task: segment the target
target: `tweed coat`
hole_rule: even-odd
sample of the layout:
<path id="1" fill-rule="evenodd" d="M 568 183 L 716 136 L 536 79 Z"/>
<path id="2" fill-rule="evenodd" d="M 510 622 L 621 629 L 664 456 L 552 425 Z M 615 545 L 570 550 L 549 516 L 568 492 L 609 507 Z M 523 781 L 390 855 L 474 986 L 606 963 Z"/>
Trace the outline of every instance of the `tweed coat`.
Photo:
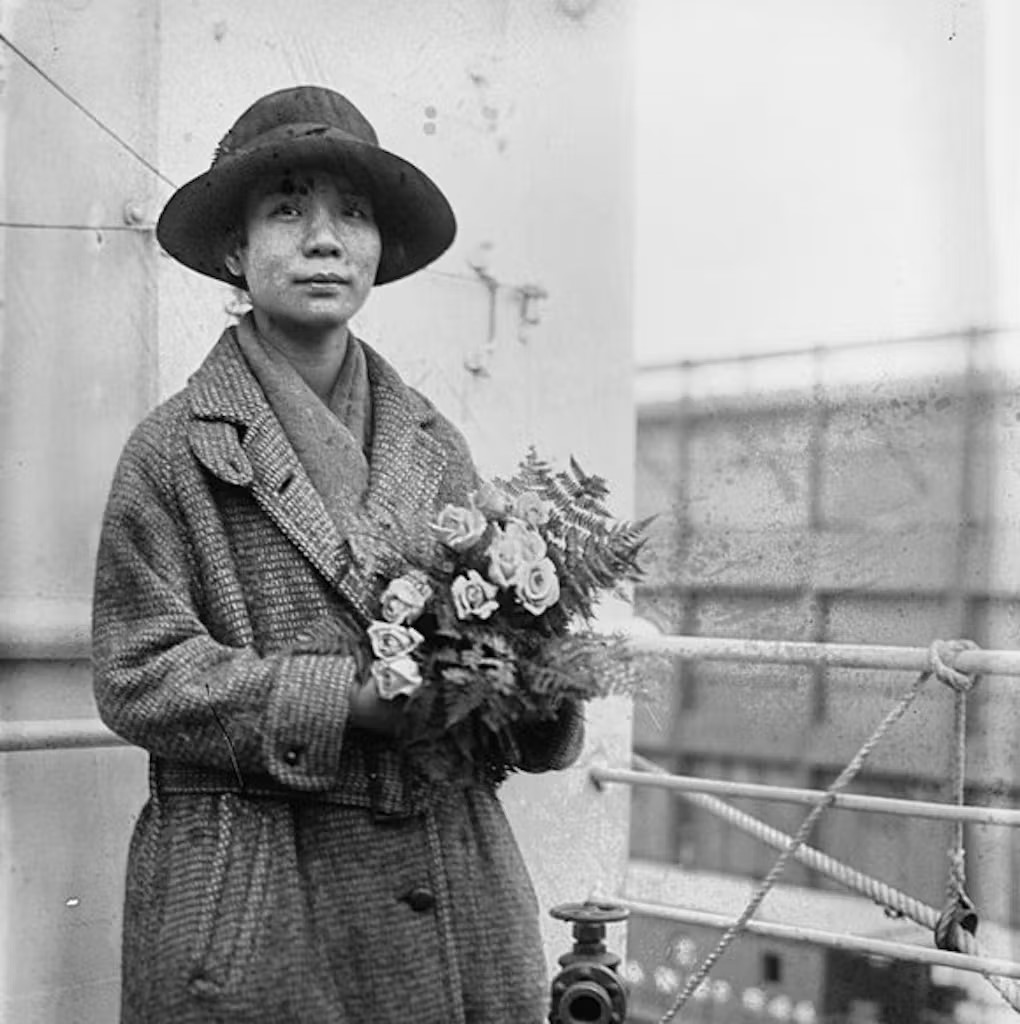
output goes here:
<path id="1" fill-rule="evenodd" d="M 366 346 L 374 418 L 368 491 L 342 537 L 245 362 L 232 329 L 226 331 L 186 388 L 157 409 L 132 434 L 119 463 L 104 518 L 96 575 L 93 628 L 95 693 L 101 717 L 114 731 L 150 752 L 150 794 L 131 839 L 125 901 L 122 1020 L 126 1024 L 265 1022 L 381 1024 L 412 1019 L 418 1024 L 537 1024 L 545 1018 L 545 974 L 532 885 L 493 786 L 423 788 L 408 775 L 388 741 L 348 724 L 349 698 L 358 681 L 357 639 L 339 653 L 302 652 L 301 637 L 325 620 L 353 617 L 363 625 L 385 580 L 404 553 L 423 543 L 422 522 L 446 502 L 462 502 L 477 480 L 465 443 L 453 426 Z M 584 726 L 578 712 L 521 739 L 523 770 L 562 768 L 577 756 Z"/>

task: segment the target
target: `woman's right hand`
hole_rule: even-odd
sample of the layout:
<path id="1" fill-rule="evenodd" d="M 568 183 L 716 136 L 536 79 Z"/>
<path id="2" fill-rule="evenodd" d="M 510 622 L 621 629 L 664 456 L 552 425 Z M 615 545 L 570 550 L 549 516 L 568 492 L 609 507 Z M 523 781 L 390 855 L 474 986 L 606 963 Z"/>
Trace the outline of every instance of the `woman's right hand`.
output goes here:
<path id="1" fill-rule="evenodd" d="M 350 724 L 382 735 L 393 736 L 398 730 L 403 709 L 404 699 L 384 700 L 380 696 L 374 679 L 370 674 L 367 681 L 358 688 L 351 697 L 349 717 Z"/>

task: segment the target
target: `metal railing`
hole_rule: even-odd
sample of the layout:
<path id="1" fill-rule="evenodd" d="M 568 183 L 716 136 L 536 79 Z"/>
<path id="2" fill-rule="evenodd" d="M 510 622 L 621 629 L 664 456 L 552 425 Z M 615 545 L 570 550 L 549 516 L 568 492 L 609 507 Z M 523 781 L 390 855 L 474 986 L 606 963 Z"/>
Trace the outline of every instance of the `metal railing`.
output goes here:
<path id="1" fill-rule="evenodd" d="M 46 750 L 62 750 L 113 747 L 128 745 L 127 741 L 110 730 L 98 719 L 73 719 L 67 720 L 7 722 L 0 724 L 0 753 Z"/>
<path id="2" fill-rule="evenodd" d="M 55 661 L 88 659 L 90 655 L 91 603 L 82 599 L 14 598 L 0 596 L 0 660 Z"/>
<path id="3" fill-rule="evenodd" d="M 631 639 L 628 644 L 635 652 L 666 655 L 681 660 L 740 662 L 759 662 L 776 664 L 920 672 L 930 669 L 930 649 L 925 647 L 889 646 L 759 640 L 667 635 Z M 968 675 L 997 675 L 1020 677 L 1020 651 L 975 649 L 959 652 L 953 663 L 955 668 Z"/>
<path id="4" fill-rule="evenodd" d="M 1020 979 L 1020 963 L 1010 960 L 957 953 L 899 942 L 850 935 L 752 919 L 743 926 L 748 933 L 764 937 L 878 956 Z M 730 928 L 734 921 L 725 916 L 708 912 L 676 907 L 619 896 L 612 896 L 613 903 L 632 912 L 688 925 L 723 930 Z"/>
<path id="5" fill-rule="evenodd" d="M 832 791 L 801 790 L 674 775 L 640 758 L 635 759 L 645 770 L 637 771 L 594 764 L 588 773 L 598 788 L 609 783 L 670 789 L 708 809 L 782 851 L 766 882 L 772 885 L 787 858 L 811 860 L 815 867 L 833 866 L 829 875 L 845 886 L 871 895 L 883 891 L 879 904 L 938 933 L 942 916 L 939 912 L 804 845 L 804 825 L 827 807 L 1015 827 L 1020 825 L 1020 811 L 883 798 Z M 939 948 L 759 921 L 752 915 L 768 887 L 763 883 L 742 915 L 734 920 L 702 910 L 631 899 L 625 893 L 598 897 L 649 917 L 718 929 L 725 934 L 713 953 L 691 977 L 662 1021 L 670 1020 L 703 981 L 715 961 L 740 932 L 926 964 L 946 966 L 981 974 L 1014 1010 L 1020 1012 L 1020 962 L 989 956 L 961 924 L 950 925 L 950 948 Z M 935 667 L 943 650 L 917 648 L 672 636 L 632 640 L 634 650 L 686 659 L 905 671 L 920 674 L 914 691 L 932 671 L 960 692 L 960 679 L 950 680 L 943 666 Z M 710 793 L 811 805 L 813 809 L 795 836 L 786 836 L 706 794 Z M 949 672 L 972 678 L 977 675 L 1020 676 L 1020 651 L 956 650 Z"/>
<path id="6" fill-rule="evenodd" d="M 637 653 L 659 654 L 682 660 L 745 662 L 922 672 L 929 667 L 930 651 L 926 648 L 675 636 L 635 637 L 628 644 Z M 88 633 L 81 602 L 35 604 L 18 616 L 0 601 L 0 659 L 48 660 L 79 659 L 88 656 Z M 0 723 L 0 752 L 111 746 L 124 743 L 97 720 Z M 1013 825 L 1020 814 L 994 809 L 967 808 L 960 811 L 945 805 L 847 795 L 838 798 L 839 805 L 891 813 L 911 813 L 927 817 Z M 643 784 L 706 792 L 720 792 L 795 803 L 810 803 L 817 797 L 813 791 L 746 785 L 747 792 L 738 794 L 739 783 L 678 778 L 666 783 L 657 777 L 657 781 L 641 780 Z M 978 649 L 960 652 L 953 663 L 959 671 L 972 675 L 996 675 L 1020 678 L 1020 651 Z M 636 781 L 618 770 L 593 768 L 594 781 Z"/>
<path id="7" fill-rule="evenodd" d="M 824 799 L 833 807 L 894 815 L 905 815 L 927 819 L 1020 827 L 1020 810 L 950 804 L 845 793 L 828 796 L 824 791 L 720 780 L 664 773 L 658 774 L 594 765 L 590 769 L 590 777 L 596 784 L 617 783 L 683 792 L 702 793 L 791 804 L 813 805 Z"/>
<path id="8" fill-rule="evenodd" d="M 773 641 L 678 636 L 631 639 L 634 652 L 662 654 L 679 659 L 825 666 L 829 667 L 923 672 L 931 668 L 928 648 Z M 750 920 L 744 926 L 751 933 L 978 972 L 1001 985 L 1012 984 L 1004 979 L 1020 978 L 1020 963 L 967 952 L 956 952 Z M 590 779 L 600 787 L 608 783 L 666 788 L 688 793 L 715 793 L 800 804 L 816 804 L 827 796 L 820 791 L 702 779 L 659 772 L 634 771 L 597 764 L 589 766 Z M 62 721 L 29 721 L 0 723 L 0 753 L 119 746 L 125 743 L 96 719 Z M 1013 827 L 1020 825 L 1020 810 L 951 805 L 850 794 L 828 794 L 832 807 Z M 1020 677 L 1020 651 L 961 650 L 953 665 L 963 673 Z M 727 918 L 703 911 L 638 901 L 611 893 L 604 898 L 649 916 L 723 929 L 733 925 Z M 65 656 L 81 642 L 59 640 L 48 649 L 42 641 L 56 632 L 49 624 L 19 644 L 19 656 L 52 657 L 55 649 Z"/>

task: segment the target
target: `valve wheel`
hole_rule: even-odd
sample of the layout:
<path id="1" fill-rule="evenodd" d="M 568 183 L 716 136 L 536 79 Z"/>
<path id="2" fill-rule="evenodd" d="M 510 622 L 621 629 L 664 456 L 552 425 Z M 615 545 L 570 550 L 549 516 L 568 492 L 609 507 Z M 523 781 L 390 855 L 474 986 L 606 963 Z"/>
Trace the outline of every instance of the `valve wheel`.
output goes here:
<path id="1" fill-rule="evenodd" d="M 555 906 L 549 912 L 552 917 L 560 920 L 586 924 L 600 924 L 616 922 L 626 920 L 629 916 L 629 910 L 608 902 L 592 901 L 586 901 L 582 903 L 566 903 Z"/>

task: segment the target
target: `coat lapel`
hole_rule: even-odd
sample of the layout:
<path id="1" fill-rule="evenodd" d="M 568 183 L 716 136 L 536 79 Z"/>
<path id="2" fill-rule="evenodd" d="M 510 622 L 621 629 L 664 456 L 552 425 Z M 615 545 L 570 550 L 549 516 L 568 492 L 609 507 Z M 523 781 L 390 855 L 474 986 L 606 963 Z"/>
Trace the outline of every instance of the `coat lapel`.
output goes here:
<path id="1" fill-rule="evenodd" d="M 426 561 L 432 542 L 426 523 L 432 519 L 447 463 L 445 448 L 427 429 L 437 414 L 378 354 L 365 345 L 373 397 L 373 432 L 370 479 L 363 506 L 353 510 L 351 536 L 342 537 L 247 365 L 231 330 L 227 330 L 189 384 L 192 418 L 188 436 L 194 454 L 212 474 L 230 484 L 248 488 L 256 502 L 301 553 L 350 604 L 365 623 L 372 619 L 380 587 L 403 567 L 407 559 Z"/>
<path id="2" fill-rule="evenodd" d="M 435 518 L 437 498 L 441 491 L 449 457 L 446 448 L 431 430 L 437 413 L 425 400 L 405 384 L 394 369 L 370 347 L 365 345 L 373 402 L 373 427 L 369 482 L 364 508 L 372 521 L 381 523 L 390 536 L 398 538 L 406 556 L 420 562 L 428 558 L 434 542 L 427 524 Z"/>
<path id="3" fill-rule="evenodd" d="M 334 523 L 247 366 L 229 329 L 190 382 L 191 413 L 189 440 L 194 454 L 212 474 L 230 484 L 249 488 L 253 498 L 297 549 L 350 604 L 364 621 L 371 621 L 374 594 L 353 563 L 350 546 L 339 534 Z"/>

